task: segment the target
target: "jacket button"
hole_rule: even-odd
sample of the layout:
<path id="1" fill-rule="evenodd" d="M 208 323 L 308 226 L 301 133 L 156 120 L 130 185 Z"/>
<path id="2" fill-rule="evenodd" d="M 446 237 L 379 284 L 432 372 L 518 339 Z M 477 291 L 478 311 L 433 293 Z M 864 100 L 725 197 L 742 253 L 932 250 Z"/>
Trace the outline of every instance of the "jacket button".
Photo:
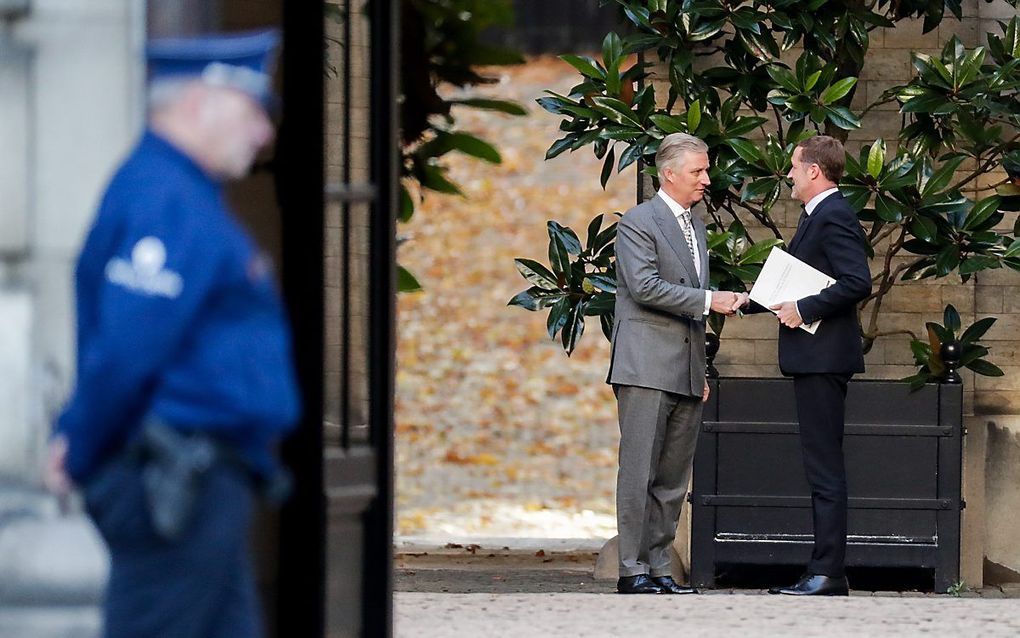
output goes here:
<path id="1" fill-rule="evenodd" d="M 689 338 L 685 337 L 684 340 L 685 343 L 689 343 Z"/>
<path id="2" fill-rule="evenodd" d="M 680 278 L 680 283 L 683 284 L 685 283 L 685 279 L 684 278 Z"/>

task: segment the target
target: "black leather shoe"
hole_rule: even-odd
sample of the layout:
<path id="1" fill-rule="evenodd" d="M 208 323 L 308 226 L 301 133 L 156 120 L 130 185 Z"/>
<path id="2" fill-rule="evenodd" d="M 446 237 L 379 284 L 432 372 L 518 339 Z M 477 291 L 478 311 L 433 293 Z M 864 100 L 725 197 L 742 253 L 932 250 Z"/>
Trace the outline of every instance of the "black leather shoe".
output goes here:
<path id="1" fill-rule="evenodd" d="M 787 587 L 778 587 L 769 589 L 769 594 L 776 594 L 806 596 L 848 596 L 849 590 L 847 577 L 832 577 L 821 575 L 804 574 L 795 585 Z"/>
<path id="2" fill-rule="evenodd" d="M 617 592 L 623 594 L 660 594 L 665 593 L 664 589 L 653 581 L 646 573 L 633 576 L 619 578 L 617 585 Z"/>
<path id="3" fill-rule="evenodd" d="M 695 588 L 680 585 L 670 576 L 651 576 L 650 580 L 663 589 L 666 594 L 697 594 L 698 592 Z"/>

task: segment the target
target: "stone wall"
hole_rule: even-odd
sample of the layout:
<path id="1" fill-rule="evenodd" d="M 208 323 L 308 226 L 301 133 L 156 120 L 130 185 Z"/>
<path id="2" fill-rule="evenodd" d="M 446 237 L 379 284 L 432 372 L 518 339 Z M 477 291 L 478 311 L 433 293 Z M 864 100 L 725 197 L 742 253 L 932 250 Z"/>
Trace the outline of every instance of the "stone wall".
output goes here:
<path id="1" fill-rule="evenodd" d="M 142 117 L 144 6 L 140 0 L 35 0 L 26 16 L 15 20 L 9 29 L 0 23 L 0 176 L 0 235 L 0 295 L 2 299 L 4 343 L 0 345 L 0 358 L 6 362 L 0 385 L 0 405 L 0 476 L 31 482 L 38 476 L 37 466 L 54 414 L 73 380 L 74 342 L 73 270 L 78 251 L 109 174 L 135 138 Z"/>

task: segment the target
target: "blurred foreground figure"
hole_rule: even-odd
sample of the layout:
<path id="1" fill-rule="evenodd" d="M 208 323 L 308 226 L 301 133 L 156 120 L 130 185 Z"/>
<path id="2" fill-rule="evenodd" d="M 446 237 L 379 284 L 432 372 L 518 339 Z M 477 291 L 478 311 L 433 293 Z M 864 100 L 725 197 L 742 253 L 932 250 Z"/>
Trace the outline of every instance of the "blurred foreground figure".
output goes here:
<path id="1" fill-rule="evenodd" d="M 149 122 L 141 140 L 112 180 L 81 254 L 76 273 L 78 332 L 77 388 L 57 426 L 47 470 L 47 483 L 57 494 L 81 486 L 87 508 L 110 549 L 112 564 L 105 606 L 106 637 L 255 637 L 263 635 L 247 545 L 253 493 L 279 486 L 281 474 L 271 452 L 280 435 L 292 428 L 300 412 L 288 328 L 269 263 L 226 207 L 220 182 L 246 175 L 259 149 L 271 142 L 274 132 L 266 110 L 271 96 L 270 67 L 278 41 L 275 31 L 230 36 L 156 41 L 149 46 Z"/>

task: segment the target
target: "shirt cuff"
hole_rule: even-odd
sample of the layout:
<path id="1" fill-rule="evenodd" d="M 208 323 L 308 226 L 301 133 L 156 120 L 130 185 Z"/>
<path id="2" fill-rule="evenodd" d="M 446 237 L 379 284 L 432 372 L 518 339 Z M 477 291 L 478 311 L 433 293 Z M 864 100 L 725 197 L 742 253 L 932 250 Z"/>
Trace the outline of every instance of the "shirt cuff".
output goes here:
<path id="1" fill-rule="evenodd" d="M 799 309 L 799 302 L 795 300 L 794 304 L 798 317 L 801 321 L 803 324 L 804 322 L 803 317 L 800 310 Z"/>
<path id="2" fill-rule="evenodd" d="M 712 290 L 706 290 L 705 295 L 704 316 L 709 315 L 711 307 L 712 297 Z"/>

